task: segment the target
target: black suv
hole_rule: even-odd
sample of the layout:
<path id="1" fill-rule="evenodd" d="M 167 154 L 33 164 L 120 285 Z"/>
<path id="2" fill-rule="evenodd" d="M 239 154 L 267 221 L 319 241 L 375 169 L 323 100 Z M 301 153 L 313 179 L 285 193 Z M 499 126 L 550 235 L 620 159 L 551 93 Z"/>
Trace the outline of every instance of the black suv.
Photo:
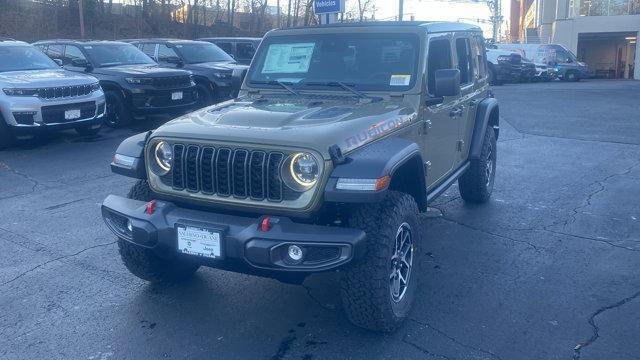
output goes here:
<path id="1" fill-rule="evenodd" d="M 216 37 L 214 38 L 202 38 L 197 40 L 213 43 L 219 47 L 235 59 L 240 64 L 244 64 L 249 65 L 254 57 L 256 51 L 263 38 L 230 37 Z"/>
<path id="2" fill-rule="evenodd" d="M 136 46 L 146 54 L 164 67 L 177 68 L 188 70 L 192 72 L 195 80 L 198 96 L 199 108 L 228 99 L 237 95 L 242 78 L 248 67 L 244 65 L 238 65 L 233 58 L 217 46 L 209 42 L 171 39 L 138 39 L 134 40 L 123 40 Z"/>
<path id="3" fill-rule="evenodd" d="M 49 40 L 33 44 L 68 70 L 87 73 L 97 77 L 104 91 L 107 104 L 105 124 L 112 127 L 120 127 L 129 124 L 133 117 L 161 113 L 178 114 L 195 108 L 197 100 L 197 93 L 191 72 L 183 70 L 161 68 L 150 58 L 134 46 L 123 42 L 101 41 Z"/>

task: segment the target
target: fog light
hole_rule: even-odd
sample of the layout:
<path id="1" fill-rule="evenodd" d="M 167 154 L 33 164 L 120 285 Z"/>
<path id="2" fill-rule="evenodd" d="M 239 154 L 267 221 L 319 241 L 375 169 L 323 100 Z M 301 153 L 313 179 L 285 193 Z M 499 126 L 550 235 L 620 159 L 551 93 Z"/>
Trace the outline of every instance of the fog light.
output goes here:
<path id="1" fill-rule="evenodd" d="M 298 262 L 302 260 L 303 256 L 303 252 L 301 248 L 299 246 L 295 245 L 289 245 L 288 250 L 288 254 L 289 258 L 295 262 Z"/>
<path id="2" fill-rule="evenodd" d="M 130 219 L 127 220 L 127 225 L 126 225 L 129 232 L 133 232 L 133 228 L 132 223 Z"/>

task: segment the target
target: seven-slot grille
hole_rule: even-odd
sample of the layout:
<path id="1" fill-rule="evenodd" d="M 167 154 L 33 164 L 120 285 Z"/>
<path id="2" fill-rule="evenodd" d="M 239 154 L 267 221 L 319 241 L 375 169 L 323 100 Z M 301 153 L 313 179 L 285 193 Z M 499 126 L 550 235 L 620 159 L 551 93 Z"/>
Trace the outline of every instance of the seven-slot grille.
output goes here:
<path id="1" fill-rule="evenodd" d="M 53 99 L 71 97 L 75 97 L 87 95 L 92 92 L 91 88 L 93 85 L 87 84 L 85 85 L 79 85 L 59 87 L 39 88 L 38 91 L 38 97 L 45 99 Z"/>
<path id="2" fill-rule="evenodd" d="M 174 156 L 173 167 L 170 175 L 172 186 L 175 190 L 185 190 L 190 192 L 244 199 L 249 198 L 256 201 L 267 200 L 277 202 L 283 201 L 284 195 L 283 184 L 280 175 L 280 167 L 285 158 L 285 153 L 274 151 L 250 150 L 239 148 L 216 147 L 187 144 L 173 144 Z"/>

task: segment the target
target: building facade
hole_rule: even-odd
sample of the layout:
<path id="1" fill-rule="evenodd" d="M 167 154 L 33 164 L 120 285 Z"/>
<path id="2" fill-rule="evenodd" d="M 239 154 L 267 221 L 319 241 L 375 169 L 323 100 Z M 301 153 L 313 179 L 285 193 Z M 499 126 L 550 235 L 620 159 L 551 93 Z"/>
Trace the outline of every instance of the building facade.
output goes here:
<path id="1" fill-rule="evenodd" d="M 512 0 L 511 6 L 520 10 L 511 12 L 511 30 L 512 40 L 527 43 L 550 43 L 563 45 L 574 53 L 580 61 L 587 63 L 596 77 L 605 78 L 628 79 L 632 78 L 640 79 L 640 45 L 637 40 L 640 36 L 640 0 Z"/>

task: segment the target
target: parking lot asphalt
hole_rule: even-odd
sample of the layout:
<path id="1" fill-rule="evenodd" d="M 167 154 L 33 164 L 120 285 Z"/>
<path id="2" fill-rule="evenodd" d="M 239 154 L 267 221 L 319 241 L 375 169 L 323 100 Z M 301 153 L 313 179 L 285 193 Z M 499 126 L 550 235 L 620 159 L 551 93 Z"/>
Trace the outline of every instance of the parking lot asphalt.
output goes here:
<path id="1" fill-rule="evenodd" d="M 77 138 L 73 133 L 63 134 L 36 148 L 0 151 L 0 359 L 399 359 L 640 359 L 640 124 L 639 109 L 640 82 L 594 81 L 509 85 L 493 89 L 502 107 L 496 184 L 491 202 L 480 206 L 464 205 L 454 187 L 432 205 L 442 210 L 443 218 L 421 218 L 422 229 L 427 236 L 421 288 L 409 321 L 394 334 L 375 334 L 352 326 L 342 313 L 335 274 L 313 275 L 301 286 L 211 269 L 201 269 L 192 281 L 181 285 L 151 286 L 129 274 L 119 260 L 115 239 L 102 222 L 99 204 L 109 194 L 125 195 L 133 180 L 111 174 L 108 164 L 118 143 L 125 137 L 156 125 L 160 120 L 147 122 L 134 129 L 105 131 L 95 138 Z"/>

